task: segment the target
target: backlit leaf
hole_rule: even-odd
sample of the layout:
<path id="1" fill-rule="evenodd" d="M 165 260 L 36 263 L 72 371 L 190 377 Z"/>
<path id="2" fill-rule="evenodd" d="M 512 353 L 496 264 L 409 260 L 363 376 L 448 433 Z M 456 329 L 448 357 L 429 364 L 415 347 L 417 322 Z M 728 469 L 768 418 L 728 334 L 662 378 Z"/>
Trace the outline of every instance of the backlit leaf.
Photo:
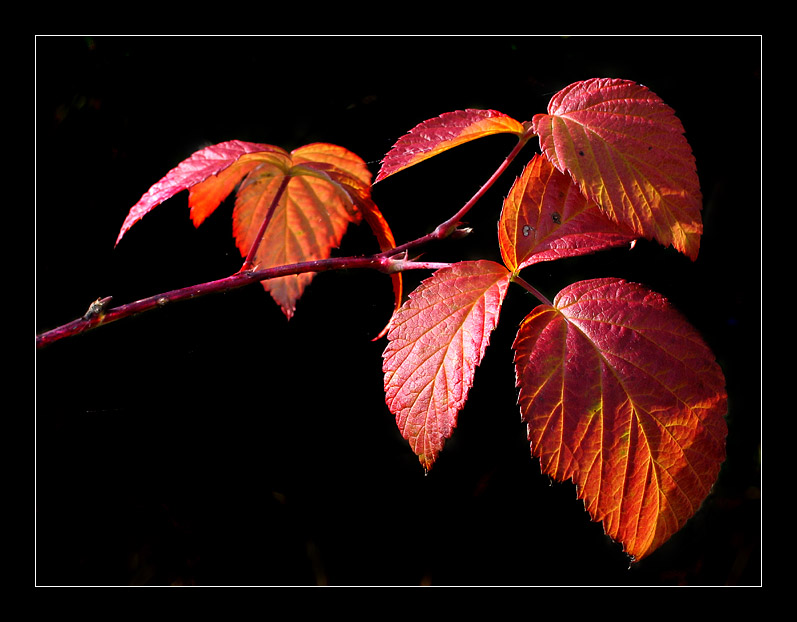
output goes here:
<path id="1" fill-rule="evenodd" d="M 326 143 L 313 143 L 297 148 L 291 152 L 292 161 L 295 165 L 310 164 L 319 168 L 321 164 L 327 165 L 326 170 L 342 172 L 349 175 L 367 187 L 371 184 L 371 173 L 364 161 L 350 151 L 342 147 Z"/>
<path id="2" fill-rule="evenodd" d="M 533 455 L 539 458 L 542 471 L 559 481 L 572 478 L 592 520 L 601 521 L 607 534 L 623 545 L 626 552 L 638 560 L 650 554 L 676 532 L 697 511 L 714 484 L 725 455 L 727 401 L 723 374 L 709 349 L 694 328 L 660 296 L 638 285 L 615 279 L 601 279 L 576 283 L 562 290 L 552 306 L 540 305 L 523 320 L 514 345 L 519 401 Z"/>
<path id="3" fill-rule="evenodd" d="M 525 131 L 523 125 L 505 114 L 492 110 L 468 109 L 468 110 L 445 113 L 435 118 L 422 122 L 400 138 L 383 159 L 381 168 L 374 183 L 378 182 L 389 176 L 459 145 L 483 137 L 499 133 L 510 133 L 522 136 Z"/>
<path id="4" fill-rule="evenodd" d="M 396 246 L 392 232 L 370 195 L 371 174 L 366 165 L 356 154 L 336 145 L 315 142 L 289 152 L 270 145 L 230 141 L 200 150 L 182 162 L 152 187 L 130 211 L 118 236 L 117 243 L 132 225 L 157 205 L 183 190 L 188 190 L 191 219 L 197 227 L 237 188 L 237 197 L 233 215 L 233 234 L 243 258 L 248 255 L 279 188 L 287 178 L 286 190 L 275 207 L 253 261 L 258 269 L 329 258 L 332 248 L 338 246 L 349 224 L 359 222 L 364 215 L 384 252 Z M 293 315 L 296 302 L 315 273 L 305 273 L 261 282 L 289 317 Z M 397 308 L 401 298 L 401 274 L 392 275 Z"/>
<path id="5" fill-rule="evenodd" d="M 344 186 L 331 180 L 328 175 L 318 175 L 312 165 L 316 160 L 349 174 L 366 189 L 370 180 L 370 173 L 361 158 L 341 147 L 315 144 L 299 148 L 290 154 L 293 167 L 288 170 L 290 177 L 285 193 L 274 211 L 268 226 L 256 252 L 254 262 L 259 269 L 328 258 L 332 249 L 338 247 L 349 224 L 359 222 L 362 216 Z M 238 190 L 233 216 L 233 235 L 242 256 L 246 256 L 250 249 L 285 174 L 271 165 L 260 164 L 247 173 Z M 292 317 L 297 301 L 316 273 L 304 273 L 263 281 L 262 285 L 280 306 L 287 317 Z"/>
<path id="6" fill-rule="evenodd" d="M 591 253 L 604 249 L 630 243 L 637 237 L 632 230 L 624 225 L 610 220 L 595 203 L 584 197 L 569 177 L 555 169 L 544 155 L 535 155 L 511 188 L 504 202 L 499 225 L 499 243 L 505 265 L 513 272 L 537 262 Z"/>
<path id="7" fill-rule="evenodd" d="M 233 140 L 208 147 L 197 151 L 169 172 L 148 190 L 130 210 L 123 224 L 116 240 L 116 245 L 131 227 L 152 209 L 167 199 L 184 190 L 188 189 L 236 164 L 245 154 L 260 153 L 262 158 L 275 164 L 290 164 L 289 156 L 284 150 L 268 145 Z M 200 214 L 191 216 L 197 226 L 222 201 L 216 196 L 203 196 L 201 203 Z M 218 184 L 226 188 L 225 198 L 244 173 L 258 164 L 254 163 L 241 165 L 241 169 L 235 171 L 236 175 L 230 175 Z"/>
<path id="8" fill-rule="evenodd" d="M 497 324 L 500 310 L 511 275 L 502 265 L 489 261 L 466 261 L 438 270 L 411 293 L 408 300 L 393 317 L 387 336 L 388 344 L 383 354 L 383 367 L 386 402 L 402 433 L 426 470 L 430 469 L 456 425 L 458 412 L 463 408 L 472 384 L 476 366 L 480 364 L 488 344 L 490 335 Z"/>
<path id="9" fill-rule="evenodd" d="M 701 215 L 702 199 L 692 151 L 684 136 L 683 126 L 670 107 L 644 86 L 629 81 L 616 79 L 594 79 L 570 85 L 555 95 L 549 103 L 548 113 L 534 115 L 531 129 L 539 136 L 541 149 L 556 168 L 571 175 L 584 194 L 596 202 L 614 221 L 625 223 L 641 236 L 672 246 L 694 260 L 698 255 L 702 225 Z"/>

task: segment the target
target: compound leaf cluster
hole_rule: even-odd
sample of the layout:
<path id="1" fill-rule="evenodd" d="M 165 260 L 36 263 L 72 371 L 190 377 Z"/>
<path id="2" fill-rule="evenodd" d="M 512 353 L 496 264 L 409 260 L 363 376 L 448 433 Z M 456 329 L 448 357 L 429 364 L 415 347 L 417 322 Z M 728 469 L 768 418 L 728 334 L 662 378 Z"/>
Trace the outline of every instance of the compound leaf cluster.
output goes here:
<path id="1" fill-rule="evenodd" d="M 668 106 L 646 87 L 626 80 L 596 79 L 572 84 L 553 96 L 546 112 L 523 124 L 493 109 L 448 112 L 417 125 L 398 141 L 382 161 L 375 183 L 464 143 L 498 133 L 515 134 L 522 143 L 537 136 L 541 151 L 530 159 L 504 200 L 498 227 L 498 242 L 503 264 L 484 260 L 456 262 L 435 272 L 403 301 L 400 272 L 392 275 L 397 307 L 387 328 L 383 364 L 385 400 L 401 432 L 428 473 L 455 428 L 512 282 L 525 284 L 519 273 L 532 264 L 586 254 L 651 238 L 696 260 L 702 232 L 701 197 L 694 159 L 679 120 Z M 532 310 L 520 324 L 513 346 L 518 402 L 532 452 L 551 479 L 573 481 L 591 517 L 636 560 L 656 550 L 693 515 L 710 492 L 725 456 L 727 398 L 723 374 L 702 338 L 667 300 L 644 286 L 612 277 L 574 283 Z M 197 227 L 237 188 L 232 231 L 241 254 L 261 268 L 327 258 L 349 226 L 366 219 L 384 252 L 396 247 L 389 225 L 371 198 L 371 175 L 361 158 L 337 145 L 315 143 L 289 152 L 270 145 L 231 141 L 197 151 L 154 185 L 129 212 L 116 243 L 152 208 L 184 189 L 189 191 L 190 216 Z M 313 273 L 302 273 L 262 282 L 289 319 Z"/>
<path id="2" fill-rule="evenodd" d="M 447 113 L 417 126 L 387 154 L 379 180 L 468 139 L 495 133 L 501 129 L 539 136 L 541 152 L 531 159 L 505 199 L 499 223 L 498 240 L 504 267 L 490 262 L 464 262 L 434 274 L 418 288 L 391 321 L 383 365 L 387 404 L 427 472 L 453 430 L 492 331 L 496 328 L 507 285 L 528 265 L 633 244 L 637 238 L 654 239 L 696 259 L 702 230 L 700 214 L 702 200 L 691 150 L 672 110 L 647 88 L 625 80 L 590 80 L 569 86 L 552 97 L 547 114 L 535 116 L 530 124 L 514 123 L 497 111 Z M 577 282 L 559 293 L 553 304 L 539 305 L 521 322 L 514 344 L 516 377 L 522 418 L 527 425 L 532 455 L 540 459 L 541 470 L 558 481 L 573 479 L 591 517 L 636 560 L 653 552 L 694 514 L 709 492 L 725 456 L 727 402 L 723 374 L 701 337 L 664 298 L 641 285 L 614 279 Z M 454 122 L 449 133 L 443 129 L 448 118 Z M 419 146 L 428 136 L 428 148 Z"/>

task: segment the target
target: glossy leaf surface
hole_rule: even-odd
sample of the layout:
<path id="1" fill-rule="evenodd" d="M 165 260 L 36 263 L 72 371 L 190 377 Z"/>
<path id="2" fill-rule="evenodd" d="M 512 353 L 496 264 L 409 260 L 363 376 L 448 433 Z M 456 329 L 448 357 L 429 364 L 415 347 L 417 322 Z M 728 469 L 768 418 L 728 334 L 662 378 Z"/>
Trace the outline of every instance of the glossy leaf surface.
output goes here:
<path id="1" fill-rule="evenodd" d="M 540 459 L 541 470 L 557 480 L 573 479 L 593 521 L 601 521 L 607 534 L 622 544 L 626 552 L 638 560 L 650 554 L 675 533 L 697 511 L 716 479 L 725 454 L 727 400 L 723 375 L 713 355 L 696 331 L 660 296 L 640 286 L 617 279 L 600 279 L 576 283 L 562 290 L 551 306 L 543 305 L 533 310 L 521 324 L 514 346 L 517 382 L 522 416 L 527 425 L 532 454 Z"/>
<path id="2" fill-rule="evenodd" d="M 569 176 L 559 172 L 543 155 L 535 155 L 515 182 L 505 200 L 499 223 L 499 244 L 505 265 L 513 272 L 537 262 L 587 254 L 632 242 L 637 237 L 630 228 L 609 219 L 595 203 L 584 197 Z"/>
<path id="3" fill-rule="evenodd" d="M 502 113 L 492 110 L 469 109 L 462 111 L 449 112 L 419 124 L 398 140 L 384 158 L 375 183 L 411 166 L 428 159 L 449 149 L 473 140 L 498 133 L 510 133 L 522 136 L 525 130 L 521 123 Z"/>
<path id="4" fill-rule="evenodd" d="M 426 470 L 430 469 L 456 425 L 457 415 L 464 405 L 473 381 L 475 370 L 483 358 L 491 333 L 496 326 L 511 274 L 502 265 L 488 261 L 465 261 L 437 271 L 417 288 L 394 316 L 387 335 L 388 344 L 383 354 L 383 367 L 386 402 L 402 433 Z"/>
<path id="5" fill-rule="evenodd" d="M 531 128 L 539 137 L 542 151 L 559 170 L 570 174 L 586 196 L 595 201 L 613 220 L 627 224 L 640 235 L 674 247 L 694 260 L 698 255 L 702 225 L 701 215 L 702 199 L 692 151 L 684 136 L 683 126 L 670 107 L 646 87 L 626 80 L 610 79 L 594 79 L 570 85 L 555 95 L 549 103 L 548 113 L 534 115 Z"/>

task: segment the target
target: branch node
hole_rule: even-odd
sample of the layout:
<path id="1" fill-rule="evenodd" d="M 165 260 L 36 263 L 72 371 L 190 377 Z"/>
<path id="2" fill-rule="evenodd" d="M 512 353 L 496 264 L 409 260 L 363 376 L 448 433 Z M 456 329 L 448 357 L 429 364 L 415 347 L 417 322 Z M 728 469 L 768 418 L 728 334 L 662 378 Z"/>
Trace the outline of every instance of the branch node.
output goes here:
<path id="1" fill-rule="evenodd" d="M 101 297 L 92 302 L 83 316 L 82 319 L 88 321 L 99 319 L 101 320 L 105 315 L 107 309 L 112 299 L 112 295 L 104 298 Z"/>

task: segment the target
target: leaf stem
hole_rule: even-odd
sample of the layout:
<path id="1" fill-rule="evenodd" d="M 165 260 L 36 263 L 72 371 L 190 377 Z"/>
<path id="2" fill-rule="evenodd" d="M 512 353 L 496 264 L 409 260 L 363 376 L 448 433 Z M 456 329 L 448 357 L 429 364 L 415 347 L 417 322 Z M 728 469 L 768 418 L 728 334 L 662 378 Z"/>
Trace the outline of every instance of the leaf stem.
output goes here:
<path id="1" fill-rule="evenodd" d="M 412 260 L 398 259 L 393 259 L 391 262 L 392 265 L 391 272 L 400 272 L 415 269 L 437 270 L 449 267 L 453 264 L 442 262 L 424 262 Z"/>
<path id="2" fill-rule="evenodd" d="M 437 226 L 431 233 L 396 247 L 392 252 L 399 253 L 424 245 L 430 242 L 444 239 L 457 231 L 463 218 L 492 186 L 506 170 L 514 160 L 531 137 L 530 135 L 524 135 L 518 138 L 517 144 L 487 181 L 483 185 L 459 211 L 446 221 Z"/>
<path id="3" fill-rule="evenodd" d="M 554 306 L 552 302 L 538 290 L 518 275 L 513 275 L 511 280 L 521 286 L 528 291 L 538 299 L 542 303 L 552 307 Z"/>
<path id="4" fill-rule="evenodd" d="M 507 169 L 528 141 L 529 137 L 525 135 L 519 137 L 517 144 L 492 175 L 474 195 L 452 218 L 438 226 L 441 238 L 451 234 L 456 228 L 464 217 Z"/>
<path id="5" fill-rule="evenodd" d="M 282 179 L 269 207 L 269 209 L 254 239 L 251 247 L 239 272 L 251 271 L 254 264 L 254 259 L 266 230 L 281 199 L 291 179 L 291 175 L 285 174 Z"/>

